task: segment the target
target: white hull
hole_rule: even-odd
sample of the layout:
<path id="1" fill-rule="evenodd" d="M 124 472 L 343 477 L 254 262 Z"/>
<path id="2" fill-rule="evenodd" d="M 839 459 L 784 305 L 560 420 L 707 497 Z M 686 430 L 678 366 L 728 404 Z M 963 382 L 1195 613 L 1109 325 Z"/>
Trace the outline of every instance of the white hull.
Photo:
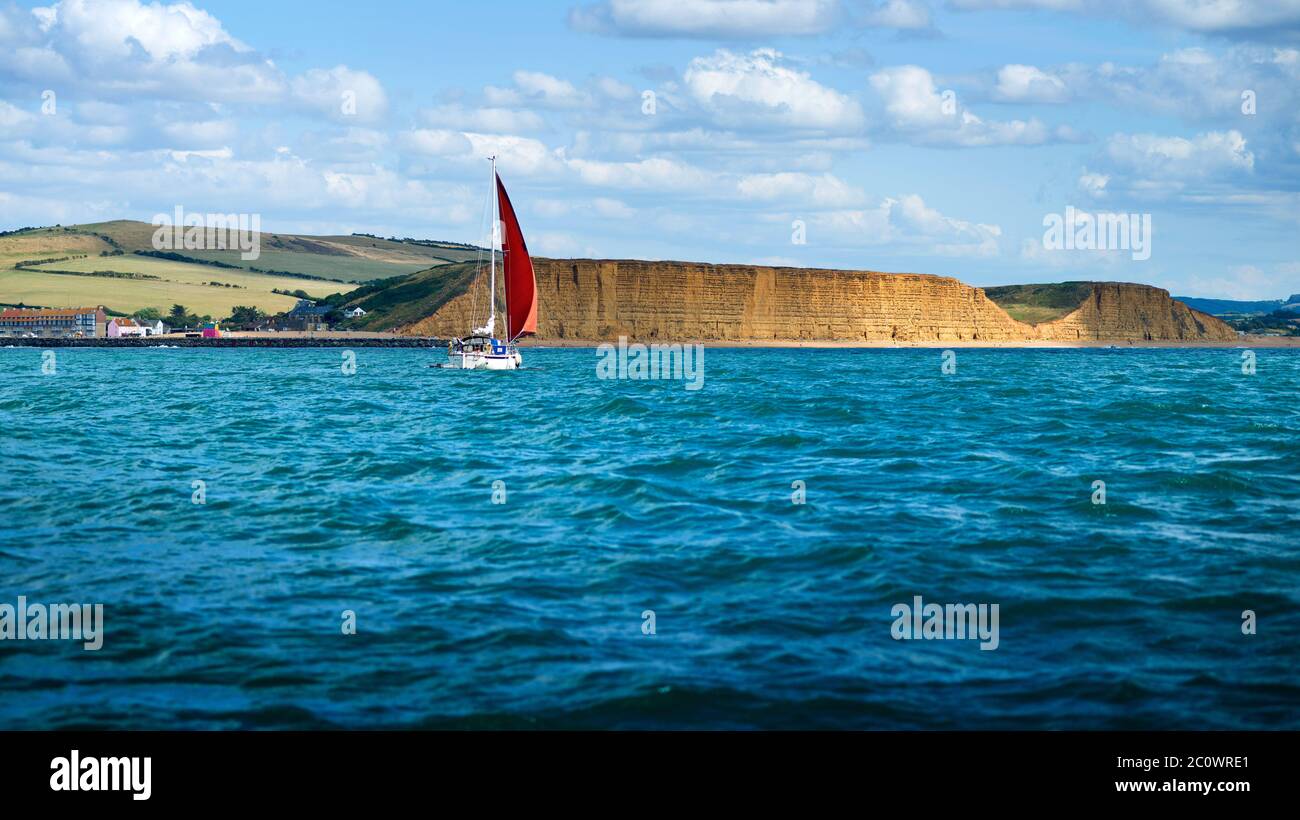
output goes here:
<path id="1" fill-rule="evenodd" d="M 518 369 L 522 363 L 522 357 L 516 348 L 510 346 L 505 354 L 496 354 L 477 351 L 449 351 L 449 359 L 448 366 L 454 369 L 481 370 L 511 370 Z"/>

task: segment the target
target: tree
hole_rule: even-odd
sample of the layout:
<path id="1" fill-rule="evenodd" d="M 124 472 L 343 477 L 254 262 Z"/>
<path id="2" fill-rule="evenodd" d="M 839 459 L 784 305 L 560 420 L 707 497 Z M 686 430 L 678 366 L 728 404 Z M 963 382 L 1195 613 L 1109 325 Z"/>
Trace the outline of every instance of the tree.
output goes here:
<path id="1" fill-rule="evenodd" d="M 230 325 L 251 326 L 255 325 L 260 321 L 265 318 L 265 314 L 256 307 L 248 306 L 235 306 L 232 310 L 230 317 L 224 321 Z"/>
<path id="2" fill-rule="evenodd" d="M 140 310 L 135 313 L 135 318 L 139 320 L 152 323 L 161 320 L 162 316 L 161 311 L 157 308 L 149 307 Z"/>
<path id="3" fill-rule="evenodd" d="M 187 308 L 179 304 L 173 304 L 169 315 L 172 320 L 182 325 L 189 315 Z"/>

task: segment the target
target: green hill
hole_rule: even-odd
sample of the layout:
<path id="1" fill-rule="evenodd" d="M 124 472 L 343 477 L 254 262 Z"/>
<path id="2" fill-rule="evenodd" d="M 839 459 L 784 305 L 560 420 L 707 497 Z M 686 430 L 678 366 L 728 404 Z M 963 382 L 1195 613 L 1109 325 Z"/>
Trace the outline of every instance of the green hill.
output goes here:
<path id="1" fill-rule="evenodd" d="M 351 292 L 357 284 L 400 279 L 421 272 L 478 258 L 482 251 L 467 244 L 408 239 L 387 239 L 363 234 L 319 237 L 265 232 L 258 234 L 259 258 L 244 261 L 239 250 L 196 250 L 180 248 L 158 251 L 153 246 L 155 226 L 141 221 L 117 220 L 90 224 L 25 229 L 0 235 L 0 304 L 57 307 L 101 304 L 114 311 L 129 312 L 152 306 L 164 311 L 177 302 L 200 314 L 223 315 L 234 304 L 245 304 L 273 313 L 293 307 L 294 299 L 282 292 L 302 291 L 316 298 Z"/>
<path id="2" fill-rule="evenodd" d="M 1092 282 L 1065 282 L 1064 283 L 1015 285 L 984 288 L 985 294 L 1008 313 L 1013 319 L 1031 324 L 1053 321 L 1067 315 L 1079 307 L 1092 292 Z"/>
<path id="3" fill-rule="evenodd" d="M 1178 296 L 1174 297 L 1192 308 L 1216 316 L 1239 316 L 1262 315 L 1285 309 L 1292 310 L 1291 303 L 1300 303 L 1300 296 L 1293 296 L 1286 300 L 1264 300 L 1248 301 Z M 1300 304 L 1296 304 L 1294 309 L 1300 309 Z"/>
<path id="4" fill-rule="evenodd" d="M 361 287 L 351 292 L 331 297 L 328 301 L 346 310 L 359 307 L 368 312 L 366 316 L 349 321 L 347 327 L 358 330 L 385 331 L 429 317 L 450 300 L 467 292 L 474 279 L 477 265 L 472 261 L 439 266 L 401 277 Z"/>
<path id="5" fill-rule="evenodd" d="M 254 272 L 291 273 L 347 282 L 363 282 L 404 275 L 436 265 L 472 258 L 475 251 L 453 244 L 403 242 L 364 236 L 308 236 L 262 232 L 259 236 L 259 258 L 244 261 L 239 250 L 190 250 L 175 247 L 169 250 L 199 260 L 234 265 Z M 155 226 L 139 221 L 117 220 L 69 227 L 74 230 L 106 237 L 127 252 L 155 250 L 152 243 Z"/>

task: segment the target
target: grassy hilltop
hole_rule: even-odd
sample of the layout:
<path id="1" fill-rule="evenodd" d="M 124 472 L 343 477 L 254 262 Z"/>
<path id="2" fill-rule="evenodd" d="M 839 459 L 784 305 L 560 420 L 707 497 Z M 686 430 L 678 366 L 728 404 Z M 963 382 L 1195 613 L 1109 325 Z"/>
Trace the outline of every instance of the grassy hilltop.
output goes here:
<path id="1" fill-rule="evenodd" d="M 152 242 L 155 226 L 140 221 L 118 221 L 25 230 L 0 236 L 0 304 L 58 307 L 102 304 L 114 312 L 129 313 L 152 306 L 164 312 L 173 304 L 183 304 L 195 313 L 225 316 L 236 305 L 252 306 L 272 314 L 292 307 L 296 297 L 274 291 L 302 292 L 316 298 L 353 291 L 359 283 L 389 279 L 474 258 L 477 250 L 459 244 L 397 241 L 367 236 L 312 237 L 270 233 L 260 233 L 260 258 L 244 261 L 238 249 L 205 251 L 174 249 L 172 258 L 156 258 Z"/>
<path id="2" fill-rule="evenodd" d="M 1092 282 L 1063 282 L 1065 283 L 1014 285 L 984 288 L 985 295 L 997 304 L 1015 320 L 1031 324 L 1038 324 L 1056 320 L 1076 310 L 1092 292 Z"/>

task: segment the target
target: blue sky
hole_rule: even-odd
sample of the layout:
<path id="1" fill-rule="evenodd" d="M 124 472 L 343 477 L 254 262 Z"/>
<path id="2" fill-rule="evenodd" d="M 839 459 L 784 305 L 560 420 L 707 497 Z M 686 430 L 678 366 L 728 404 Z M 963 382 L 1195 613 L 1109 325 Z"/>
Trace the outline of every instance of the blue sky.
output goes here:
<path id="1" fill-rule="evenodd" d="M 258 2 L 141 3 L 136 0 L 64 0 L 58 4 L 0 4 L 0 228 L 151 216 L 174 210 L 257 213 L 265 230 L 481 240 L 487 153 L 496 152 L 534 254 L 784 264 L 946 274 L 980 286 L 1083 278 L 1148 282 L 1184 295 L 1271 299 L 1300 291 L 1300 0 L 620 0 L 569 2 L 426 3 Z M 1151 214 L 1151 258 L 1114 250 L 1044 249 L 1044 218 L 1071 206 L 1082 211 Z M 807 241 L 792 242 L 797 221 Z"/>

